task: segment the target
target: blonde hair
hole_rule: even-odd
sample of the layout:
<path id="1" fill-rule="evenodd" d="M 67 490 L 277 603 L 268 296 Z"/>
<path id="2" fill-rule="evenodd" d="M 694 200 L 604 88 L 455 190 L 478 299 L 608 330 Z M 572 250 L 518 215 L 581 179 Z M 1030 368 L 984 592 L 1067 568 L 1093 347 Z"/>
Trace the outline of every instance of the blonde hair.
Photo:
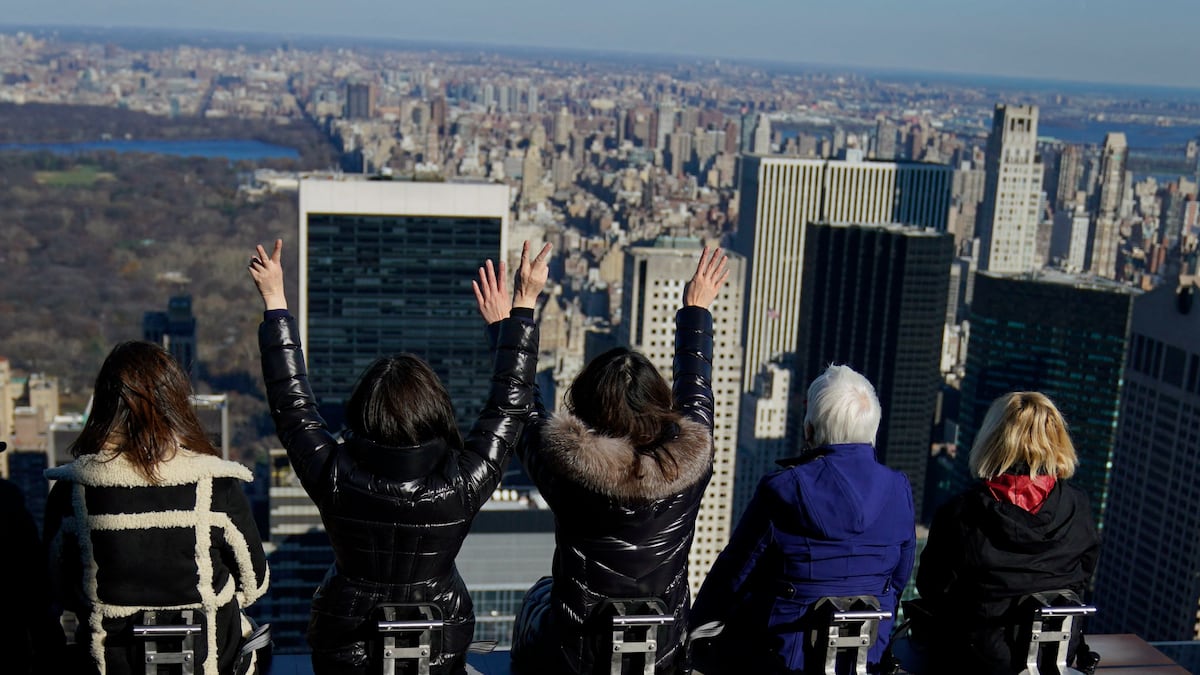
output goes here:
<path id="1" fill-rule="evenodd" d="M 1078 464 L 1076 452 L 1069 436 L 1066 422 L 1052 401 L 1046 396 L 1037 392 L 1013 392 L 997 398 L 987 412 L 970 453 L 970 468 L 973 474 L 982 479 L 988 480 L 1006 472 L 1015 466 L 1026 465 L 1031 476 L 1043 474 L 1063 479 L 1072 477 Z"/>

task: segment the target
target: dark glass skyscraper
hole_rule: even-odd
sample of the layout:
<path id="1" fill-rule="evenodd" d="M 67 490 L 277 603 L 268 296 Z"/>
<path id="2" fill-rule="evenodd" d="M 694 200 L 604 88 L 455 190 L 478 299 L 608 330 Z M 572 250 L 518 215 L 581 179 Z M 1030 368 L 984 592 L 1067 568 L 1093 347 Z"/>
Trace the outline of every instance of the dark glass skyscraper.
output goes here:
<path id="1" fill-rule="evenodd" d="M 1193 281 L 1179 289 L 1168 283 L 1136 299 L 1113 463 L 1111 497 L 1106 515 L 1105 538 L 1096 579 L 1095 604 L 1102 609 L 1090 624 L 1100 632 L 1135 633 L 1148 640 L 1179 641 L 1195 639 L 1200 629 L 1200 574 L 1200 487 L 1196 486 L 1200 473 L 1200 306 L 1195 302 L 1200 291 Z"/>
<path id="2" fill-rule="evenodd" d="M 154 311 L 145 313 L 143 320 L 143 340 L 159 344 L 166 348 L 185 371 L 194 379 L 196 368 L 196 320 L 192 311 L 192 299 L 190 295 L 182 295 L 169 298 L 167 312 Z"/>
<path id="3" fill-rule="evenodd" d="M 1109 484 L 1133 302 L 1139 291 L 1097 278 L 1046 272 L 1035 274 L 1010 275 L 977 273 L 971 315 L 971 332 L 963 387 L 958 445 L 963 465 L 986 411 L 996 397 L 1011 391 L 1036 390 L 1048 395 L 1057 404 L 1067 422 L 1081 463 L 1073 481 L 1088 493 L 1097 522 L 1102 525 L 1109 492 Z"/>
<path id="4" fill-rule="evenodd" d="M 876 444 L 879 459 L 909 477 L 918 514 L 921 508 L 939 378 L 940 347 L 947 307 L 950 266 L 953 258 L 953 236 L 930 229 L 893 225 L 818 224 L 808 225 L 797 351 L 798 394 L 831 363 L 847 364 L 867 377 L 875 385 L 883 414 Z"/>
<path id="5" fill-rule="evenodd" d="M 498 260 L 503 249 L 510 191 L 505 186 L 481 184 L 443 184 L 372 181 L 305 181 L 301 184 L 301 318 L 312 386 L 331 422 L 341 422 L 341 406 L 350 393 L 360 373 L 379 356 L 408 350 L 424 358 L 447 386 L 463 431 L 472 423 L 483 402 L 490 377 L 490 357 L 471 287 L 476 271 L 485 259 Z"/>

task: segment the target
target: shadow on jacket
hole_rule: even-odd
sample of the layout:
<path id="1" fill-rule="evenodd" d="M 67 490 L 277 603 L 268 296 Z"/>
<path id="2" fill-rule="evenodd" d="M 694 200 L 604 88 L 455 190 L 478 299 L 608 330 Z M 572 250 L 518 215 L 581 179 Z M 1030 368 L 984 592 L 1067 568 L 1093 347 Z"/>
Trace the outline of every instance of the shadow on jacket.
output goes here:
<path id="1" fill-rule="evenodd" d="M 476 513 L 497 487 L 532 404 L 532 387 L 538 349 L 537 327 L 530 321 L 512 317 L 501 322 L 488 401 L 461 447 L 450 447 L 441 439 L 410 447 L 391 447 L 352 437 L 339 444 L 317 412 L 317 404 L 309 384 L 295 320 L 291 316 L 263 321 L 259 335 L 268 398 L 278 435 L 303 486 L 318 507 L 336 558 L 314 598 L 308 635 L 316 673 L 365 673 L 371 661 L 368 645 L 374 638 L 374 609 L 381 603 L 431 603 L 440 608 L 445 621 L 437 673 L 461 673 L 474 628 L 473 604 L 454 562 Z"/>
<path id="2" fill-rule="evenodd" d="M 764 476 L 731 539 L 701 586 L 692 614 L 692 628 L 712 620 L 726 623 L 705 673 L 800 673 L 805 665 L 804 641 L 810 607 L 823 596 L 876 595 L 883 610 L 894 611 L 912 570 L 915 553 L 915 522 L 910 484 L 904 475 L 879 463 L 870 444 L 838 444 L 816 449 L 797 459 L 780 462 L 787 468 Z M 881 621 L 878 638 L 869 653 L 869 662 L 878 663 L 887 645 L 893 621 Z"/>
<path id="3" fill-rule="evenodd" d="M 1099 539 L 1085 493 L 1060 479 L 1035 514 L 993 496 L 985 484 L 979 483 L 937 510 L 916 576 L 923 607 L 935 615 L 934 627 L 953 636 L 946 644 L 959 644 L 962 648 L 952 653 L 937 653 L 939 667 L 985 674 L 1006 675 L 1023 669 L 1024 652 L 1016 648 L 1016 626 L 1026 618 L 1017 612 L 1019 598 L 1030 593 L 1069 588 L 1082 597 L 1098 559 Z"/>
<path id="4" fill-rule="evenodd" d="M 530 426 L 518 449 L 518 456 L 556 516 L 556 548 L 551 579 L 528 593 L 514 628 L 513 663 L 514 673 L 588 673 L 597 662 L 607 671 L 611 653 L 594 654 L 593 634 L 583 625 L 604 598 L 659 598 L 676 619 L 657 651 L 657 673 L 678 672 L 684 663 L 682 646 L 689 602 L 687 560 L 701 499 L 713 472 L 713 401 L 711 388 L 712 316 L 705 308 L 686 307 L 677 313 L 673 389 L 674 406 L 684 417 L 663 448 L 676 463 L 677 475 L 669 479 L 654 460 L 635 451 L 628 439 L 601 436 L 572 415 L 560 412 L 550 419 L 538 401 Z"/>

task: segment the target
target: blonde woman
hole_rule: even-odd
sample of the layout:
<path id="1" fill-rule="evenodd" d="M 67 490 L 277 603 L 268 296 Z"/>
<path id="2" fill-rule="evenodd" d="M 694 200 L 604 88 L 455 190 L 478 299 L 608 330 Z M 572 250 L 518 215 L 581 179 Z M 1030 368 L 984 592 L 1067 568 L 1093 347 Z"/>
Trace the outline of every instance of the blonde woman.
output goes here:
<path id="1" fill-rule="evenodd" d="M 958 633 L 959 653 L 941 655 L 962 672 L 1003 674 L 1020 672 L 1024 655 L 1016 647 L 1016 626 L 1023 620 L 1017 606 L 1022 595 L 1065 588 L 1082 594 L 1094 570 L 1099 552 L 1099 539 L 1086 494 L 1066 481 L 1074 474 L 1078 460 L 1063 417 L 1048 396 L 1035 392 L 1015 392 L 1000 397 L 989 408 L 971 451 L 970 468 L 981 481 L 937 511 L 918 570 L 916 585 L 927 608 L 932 611 L 942 628 Z"/>

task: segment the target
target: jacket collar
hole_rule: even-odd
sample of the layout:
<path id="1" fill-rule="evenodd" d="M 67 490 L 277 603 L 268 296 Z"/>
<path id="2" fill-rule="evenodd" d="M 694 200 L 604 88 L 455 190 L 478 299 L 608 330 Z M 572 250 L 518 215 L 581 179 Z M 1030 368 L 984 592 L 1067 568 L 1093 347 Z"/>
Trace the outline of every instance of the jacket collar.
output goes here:
<path id="1" fill-rule="evenodd" d="M 865 443 L 847 443 L 845 444 L 834 444 L 804 449 L 798 456 L 777 460 L 776 464 L 785 468 L 801 465 L 822 457 L 833 454 L 840 456 L 850 456 L 863 455 L 876 460 L 875 447 Z"/>
<path id="2" fill-rule="evenodd" d="M 637 453 L 630 439 L 603 436 L 569 413 L 557 412 L 543 430 L 542 457 L 554 472 L 590 490 L 622 502 L 641 502 L 658 500 L 680 493 L 702 480 L 711 470 L 713 458 L 713 441 L 708 429 L 701 424 L 687 419 L 679 420 L 677 435 L 662 444 L 662 455 L 675 463 L 675 476 L 670 478 L 656 460 L 648 455 Z"/>
<path id="3" fill-rule="evenodd" d="M 81 456 L 71 463 L 46 470 L 44 475 L 51 480 L 68 480 L 84 485 L 98 487 L 127 487 L 176 486 L 195 483 L 204 478 L 234 478 L 247 482 L 253 482 L 253 476 L 247 468 L 239 464 L 209 455 L 195 453 L 185 449 L 178 449 L 172 458 L 158 464 L 159 483 L 152 483 L 143 476 L 125 455 L 103 452 Z"/>
<path id="4" fill-rule="evenodd" d="M 443 439 L 437 438 L 418 445 L 401 447 L 382 444 L 363 438 L 347 435 L 346 449 L 357 464 L 371 473 L 396 480 L 410 480 L 427 476 L 437 468 L 447 453 L 448 447 Z"/>

